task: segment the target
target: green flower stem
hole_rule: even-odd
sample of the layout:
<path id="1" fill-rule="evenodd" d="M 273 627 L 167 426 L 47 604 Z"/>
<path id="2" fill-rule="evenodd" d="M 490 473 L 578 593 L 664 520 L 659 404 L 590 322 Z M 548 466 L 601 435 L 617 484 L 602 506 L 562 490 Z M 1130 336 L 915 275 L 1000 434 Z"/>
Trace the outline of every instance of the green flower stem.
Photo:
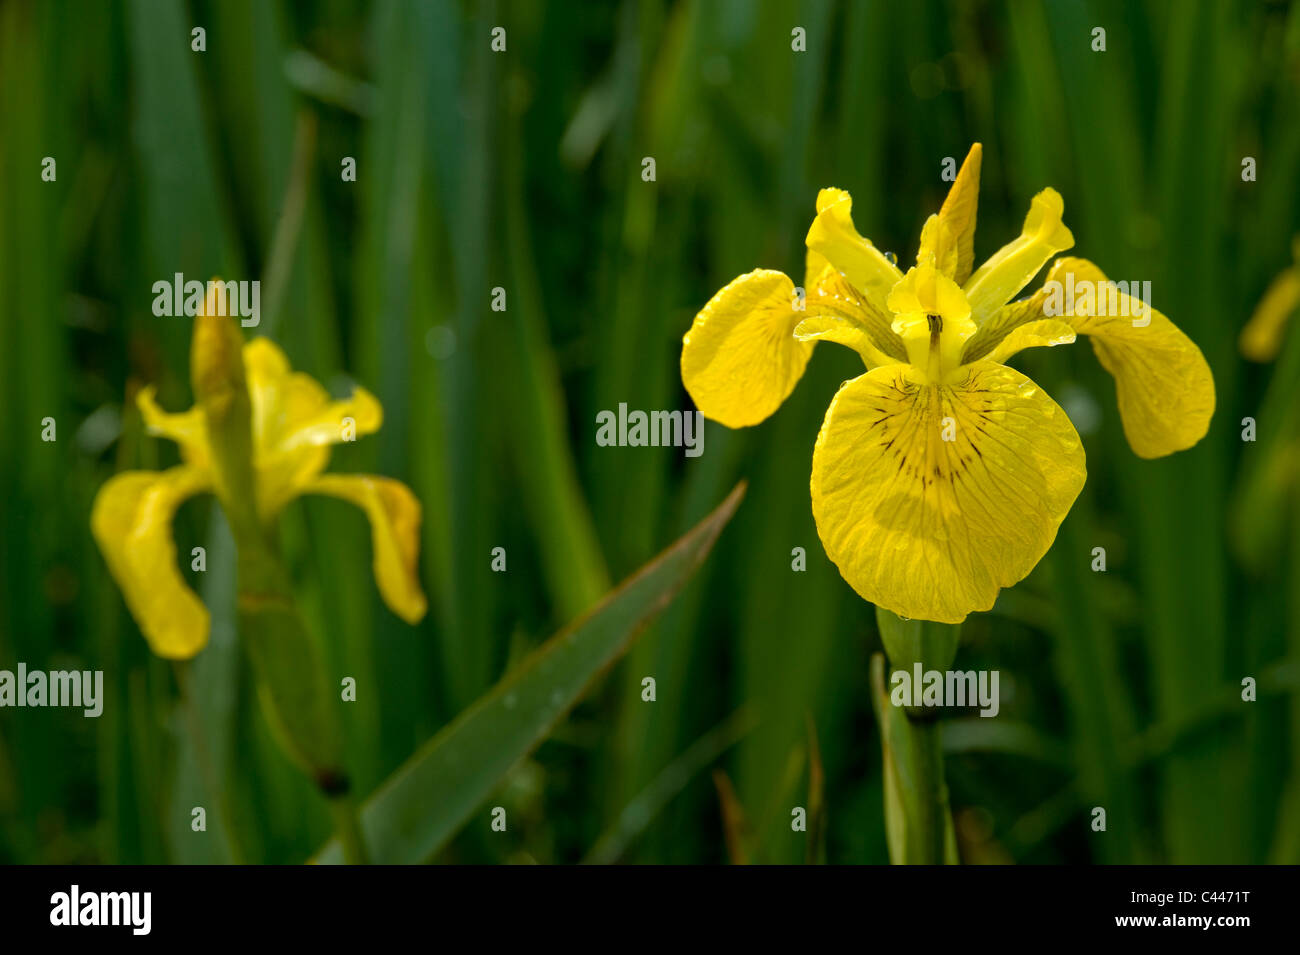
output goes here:
<path id="1" fill-rule="evenodd" d="M 332 798 L 345 793 L 349 784 L 342 766 L 342 743 L 335 702 L 328 688 L 316 643 L 307 629 L 289 591 L 286 574 L 277 556 L 268 550 L 261 551 L 239 545 L 239 629 L 258 676 L 260 694 L 267 717 L 282 748 L 310 775 L 324 795 Z"/>
<path id="2" fill-rule="evenodd" d="M 197 319 L 192 344 L 191 374 L 196 398 L 204 411 L 214 483 L 238 550 L 238 630 L 256 671 L 263 708 L 278 744 L 311 778 L 330 803 L 348 861 L 363 862 L 366 856 L 347 775 L 342 766 L 342 739 L 336 700 L 330 691 L 318 649 L 294 602 L 289 576 L 278 553 L 275 523 L 263 520 L 257 508 L 257 483 L 253 468 L 252 408 L 242 362 L 242 336 L 230 316 L 201 314 Z"/>
<path id="3" fill-rule="evenodd" d="M 890 701 L 886 661 L 878 655 L 872 661 L 873 698 L 881 728 L 884 763 L 886 825 L 891 861 L 897 864 L 941 864 L 958 862 L 942 756 L 940 722 L 936 713 L 921 706 L 897 707 Z M 960 626 L 904 619 L 877 607 L 877 621 L 885 650 L 893 669 L 913 673 L 917 663 L 923 672 L 949 670 L 955 658 L 960 634 Z"/>
<path id="4" fill-rule="evenodd" d="M 328 800 L 334 817 L 336 833 L 343 851 L 344 859 L 349 865 L 367 865 L 370 861 L 360 824 L 360 819 L 355 799 L 350 794 Z"/>

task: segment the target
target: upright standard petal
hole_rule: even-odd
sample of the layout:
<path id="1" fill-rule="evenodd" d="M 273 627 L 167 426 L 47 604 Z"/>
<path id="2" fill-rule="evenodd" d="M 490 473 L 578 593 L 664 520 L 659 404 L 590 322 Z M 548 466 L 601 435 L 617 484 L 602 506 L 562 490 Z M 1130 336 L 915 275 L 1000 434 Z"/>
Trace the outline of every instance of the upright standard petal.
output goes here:
<path id="1" fill-rule="evenodd" d="M 956 250 L 955 270 L 948 275 L 959 285 L 964 284 L 971 274 L 974 261 L 974 250 L 973 241 L 976 225 L 982 154 L 982 145 L 976 142 L 971 148 L 939 212 L 939 219 L 953 238 Z"/>
<path id="2" fill-rule="evenodd" d="M 1070 257 L 1057 262 L 1046 283 L 1052 290 L 1044 310 L 1069 323 L 1077 332 L 1091 336 L 1093 347 L 1100 363 L 1115 379 L 1118 404 L 1126 437 L 1136 454 L 1144 458 L 1158 458 L 1195 445 L 1207 432 L 1216 402 L 1213 375 L 1200 349 L 1163 314 L 1108 280 L 1098 267 L 1086 260 Z"/>
<path id="3" fill-rule="evenodd" d="M 317 381 L 305 373 L 293 372 L 284 353 L 267 338 L 255 338 L 244 347 L 244 359 L 252 408 L 252 423 L 258 481 L 259 510 L 265 518 L 277 512 L 329 464 L 328 446 L 378 431 L 382 423 L 382 407 L 366 389 L 357 387 L 348 399 L 334 400 Z"/>
<path id="4" fill-rule="evenodd" d="M 382 408 L 376 398 L 364 388 L 356 387 L 349 398 L 336 400 L 310 375 L 292 371 L 282 351 L 268 339 L 257 338 L 247 344 L 244 355 L 254 412 L 253 428 L 258 449 L 268 453 L 280 453 L 305 447 L 331 445 L 377 431 L 382 425 Z M 346 431 L 349 420 L 354 432 Z"/>
<path id="5" fill-rule="evenodd" d="M 91 518 L 92 531 L 131 612 L 154 653 L 164 658 L 185 659 L 195 656 L 207 643 L 210 626 L 209 612 L 187 584 L 176 566 L 176 549 L 172 534 L 172 523 L 177 508 L 187 498 L 211 488 L 210 476 L 204 471 L 187 465 L 160 472 L 128 471 L 112 477 L 100 490 L 94 502 Z"/>
<path id="6" fill-rule="evenodd" d="M 806 247 L 820 254 L 845 276 L 852 285 L 866 294 L 877 308 L 883 309 L 885 300 L 895 283 L 902 278 L 902 271 L 869 241 L 860 235 L 854 225 L 851 215 L 852 199 L 847 191 L 829 188 L 820 190 L 817 200 L 817 215 L 806 237 Z"/>
<path id="7" fill-rule="evenodd" d="M 970 278 L 964 288 L 977 324 L 981 323 L 1018 294 L 1053 256 L 1073 246 L 1073 236 L 1062 220 L 1064 205 L 1062 197 L 1056 190 L 1047 187 L 1035 196 L 1019 237 L 1006 245 L 986 261 Z"/>
<path id="8" fill-rule="evenodd" d="M 317 478 L 303 489 L 304 493 L 324 494 L 348 501 L 363 509 L 371 525 L 373 553 L 373 572 L 382 597 L 392 611 L 410 624 L 418 623 L 426 613 L 427 602 L 420 585 L 418 573 L 419 534 L 422 516 L 420 503 L 407 486 L 390 478 L 365 475 L 324 475 Z"/>
<path id="9" fill-rule="evenodd" d="M 811 488 L 813 509 L 821 541 L 844 578 L 863 598 L 904 617 L 951 623 L 961 622 L 970 612 L 991 609 L 999 590 L 1023 579 L 1045 554 L 1085 481 L 1085 459 L 1079 438 L 1064 412 L 1028 378 L 1005 366 L 982 361 L 968 367 L 965 379 L 955 386 L 924 385 L 906 365 L 877 368 L 843 385 L 829 408 L 815 447 Z"/>
<path id="10" fill-rule="evenodd" d="M 800 309 L 792 281 L 780 271 L 756 270 L 739 277 L 720 290 L 698 314 L 682 342 L 681 369 L 683 382 L 699 410 L 707 417 L 733 429 L 757 424 L 772 414 L 789 395 L 803 374 L 815 344 L 794 339 L 794 328 L 807 313 Z"/>

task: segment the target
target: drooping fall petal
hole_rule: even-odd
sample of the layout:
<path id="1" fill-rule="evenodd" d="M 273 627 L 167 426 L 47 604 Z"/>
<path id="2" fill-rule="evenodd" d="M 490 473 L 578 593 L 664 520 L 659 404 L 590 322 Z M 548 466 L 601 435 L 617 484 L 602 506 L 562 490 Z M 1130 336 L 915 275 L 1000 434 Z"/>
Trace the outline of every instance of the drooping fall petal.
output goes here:
<path id="1" fill-rule="evenodd" d="M 1095 265 L 1086 260 L 1070 257 L 1055 263 L 1047 282 L 1090 291 L 1087 301 L 1078 293 L 1073 304 L 1064 300 L 1061 317 L 1079 333 L 1089 335 L 1099 362 L 1115 379 L 1118 404 L 1126 437 L 1136 454 L 1145 458 L 1156 458 L 1193 446 L 1207 433 L 1216 403 L 1213 375 L 1199 347 L 1159 311 L 1118 289 Z"/>
<path id="2" fill-rule="evenodd" d="M 366 475 L 329 475 L 319 476 L 303 489 L 304 493 L 322 494 L 346 500 L 362 508 L 371 524 L 374 576 L 382 597 L 392 611 L 410 624 L 419 623 L 427 609 L 427 602 L 421 587 L 418 574 L 419 535 L 422 516 L 420 503 L 406 485 L 390 478 Z"/>
<path id="3" fill-rule="evenodd" d="M 1085 480 L 1084 454 L 1077 434 L 1063 411 L 1028 378 L 1005 366 L 982 361 L 969 367 L 966 379 L 956 387 L 924 385 L 910 368 L 898 365 L 875 369 L 843 385 L 828 410 L 814 453 L 811 487 L 814 516 L 823 545 L 847 582 L 865 599 L 904 617 L 952 623 L 992 606 L 1000 588 L 1012 586 L 1029 573 L 1049 547 Z"/>
<path id="4" fill-rule="evenodd" d="M 93 505 L 91 529 L 127 604 L 154 653 L 169 659 L 193 658 L 207 643 L 210 626 L 209 612 L 186 583 L 177 566 L 172 524 L 177 508 L 186 498 L 211 489 L 210 476 L 201 469 L 184 465 L 162 472 L 130 471 L 113 476 L 100 490 Z"/>
<path id="5" fill-rule="evenodd" d="M 795 340 L 793 330 L 806 313 L 796 309 L 794 284 L 783 272 L 756 270 L 737 278 L 718 292 L 698 314 L 682 342 L 681 369 L 683 382 L 699 410 L 707 417 L 734 429 L 757 424 L 772 414 L 788 396 L 801 378 L 815 343 Z"/>

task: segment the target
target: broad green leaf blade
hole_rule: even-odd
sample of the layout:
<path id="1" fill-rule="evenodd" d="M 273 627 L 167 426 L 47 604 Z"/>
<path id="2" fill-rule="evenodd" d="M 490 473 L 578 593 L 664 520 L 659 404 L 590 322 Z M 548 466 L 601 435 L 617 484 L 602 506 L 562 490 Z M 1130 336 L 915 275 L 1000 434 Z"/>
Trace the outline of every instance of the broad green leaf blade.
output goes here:
<path id="1" fill-rule="evenodd" d="M 577 701 L 591 682 L 627 650 L 635 638 L 670 602 L 703 561 L 744 494 L 743 482 L 702 522 L 621 585 L 589 614 L 547 641 L 496 686 L 426 744 L 375 793 L 363 808 L 361 825 L 372 860 L 390 864 L 417 864 L 436 854 L 519 760 L 535 748 Z M 321 863 L 341 863 L 341 846 L 333 839 L 313 861 Z"/>

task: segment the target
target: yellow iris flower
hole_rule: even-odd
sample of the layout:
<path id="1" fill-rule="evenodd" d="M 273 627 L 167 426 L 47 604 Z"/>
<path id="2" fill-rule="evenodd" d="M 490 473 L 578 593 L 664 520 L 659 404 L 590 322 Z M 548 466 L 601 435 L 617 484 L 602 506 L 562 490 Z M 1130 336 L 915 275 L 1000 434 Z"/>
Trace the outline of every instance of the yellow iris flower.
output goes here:
<path id="1" fill-rule="evenodd" d="M 1085 481 L 1085 457 L 1079 436 L 1061 408 L 1033 382 L 1004 363 L 1023 348 L 1069 343 L 1086 333 L 1101 364 L 1114 376 L 1125 434 L 1137 455 L 1151 459 L 1190 447 L 1205 435 L 1215 406 L 1213 376 L 1200 350 L 1164 315 L 1112 284 L 1093 263 L 1073 257 L 1056 260 L 1043 288 L 1023 300 L 1013 301 L 1050 259 L 1073 245 L 1059 193 L 1048 187 L 1034 197 L 1021 234 L 975 270 L 973 249 L 982 147 L 973 145 L 940 211 L 924 225 L 916 265 L 905 273 L 854 228 L 848 192 L 824 188 L 807 239 L 807 271 L 804 291 L 778 271 L 755 270 L 728 283 L 699 313 L 682 341 L 682 381 L 703 415 L 733 428 L 755 425 L 771 415 L 794 389 L 819 339 L 855 348 L 868 370 L 840 387 L 827 412 L 812 455 L 812 508 L 823 545 L 845 579 L 863 598 L 903 617 L 951 623 L 992 607 L 999 591 L 1022 580 L 1045 554 Z M 1087 288 L 1095 294 L 1063 295 L 1060 290 Z"/>
<path id="2" fill-rule="evenodd" d="M 293 372 L 283 352 L 265 337 L 244 343 L 231 317 L 220 315 L 212 284 L 203 310 L 196 320 L 192 356 L 196 405 L 183 413 L 167 413 L 157 405 L 152 387 L 140 391 L 138 404 L 149 432 L 179 443 L 183 463 L 164 472 L 128 471 L 114 476 L 99 491 L 92 510 L 91 527 L 110 570 L 152 650 L 163 658 L 190 659 L 207 644 L 210 614 L 178 571 L 171 523 L 179 505 L 194 494 L 215 492 L 228 516 L 245 512 L 268 533 L 282 507 L 301 494 L 324 494 L 350 501 L 363 509 L 372 525 L 373 571 L 382 597 L 395 613 L 411 624 L 420 621 L 427 607 L 417 574 L 421 504 L 404 484 L 386 477 L 324 474 L 332 445 L 380 429 L 383 409 L 373 395 L 359 386 L 346 400 L 332 400 L 323 387 L 306 374 Z M 254 500 L 249 508 L 239 490 L 251 484 Z M 242 418 L 227 413 L 242 400 L 247 412 Z M 232 476 L 241 469 L 252 477 L 245 483 Z M 230 439 L 230 427 L 245 432 Z M 219 428 L 224 440 L 213 440 Z"/>

